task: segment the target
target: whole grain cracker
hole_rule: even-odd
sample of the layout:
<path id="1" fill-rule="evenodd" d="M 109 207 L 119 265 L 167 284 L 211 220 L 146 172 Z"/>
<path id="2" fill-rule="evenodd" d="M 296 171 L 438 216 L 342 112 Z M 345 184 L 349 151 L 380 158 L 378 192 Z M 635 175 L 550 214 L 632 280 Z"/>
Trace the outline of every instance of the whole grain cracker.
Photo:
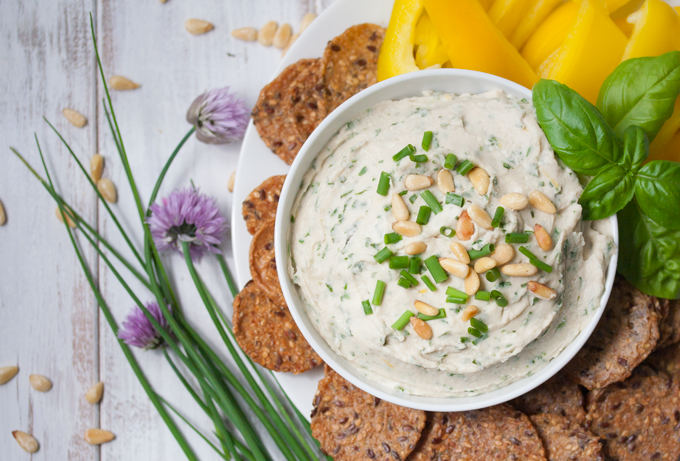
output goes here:
<path id="1" fill-rule="evenodd" d="M 321 359 L 306 341 L 293 319 L 287 307 L 280 307 L 273 303 L 261 289 L 250 280 L 241 292 L 235 297 L 233 305 L 233 327 L 234 335 L 241 349 L 254 361 L 264 367 L 273 371 L 292 372 L 296 374 L 304 372 L 322 363 Z"/>
<path id="2" fill-rule="evenodd" d="M 323 81 L 323 76 L 324 68 L 322 60 L 319 59 L 310 66 L 301 71 L 291 84 L 289 91 L 291 92 L 290 107 L 290 112 L 294 118 L 294 122 L 299 134 L 300 138 L 304 142 L 327 115 L 326 102 Z"/>
<path id="3" fill-rule="evenodd" d="M 583 423 L 585 420 L 584 397 L 579 386 L 568 379 L 563 374 L 559 373 L 535 389 L 515 399 L 509 403 L 517 409 L 529 415 L 545 413 L 556 414 L 565 417 L 579 424 Z"/>
<path id="4" fill-rule="evenodd" d="M 654 349 L 659 338 L 659 321 L 661 317 L 656 299 L 643 293 L 621 277 L 617 277 L 604 313 L 597 327 L 584 346 L 565 368 L 566 374 L 574 381 L 591 390 L 604 387 L 612 383 L 626 379 L 631 373 Z"/>
<path id="5" fill-rule="evenodd" d="M 405 460 L 415 447 L 425 423 L 425 412 L 396 405 L 379 399 L 357 388 L 343 378 L 326 365 L 324 378 L 319 382 L 313 405 L 311 424 L 312 435 L 320 442 L 322 450 L 336 461 L 352 461 L 376 459 L 398 461 Z"/>
<path id="6" fill-rule="evenodd" d="M 413 461 L 450 460 L 514 460 L 531 461 L 546 460 L 544 448 L 536 430 L 525 414 L 506 404 L 502 404 L 478 410 L 450 413 L 430 413 L 421 439 L 416 449 L 409 459 Z"/>
<path id="7" fill-rule="evenodd" d="M 603 461 L 604 457 L 599 438 L 575 422 L 566 417 L 554 414 L 543 413 L 530 416 L 531 421 L 537 430 L 545 448 L 547 459 L 551 461 L 570 461 L 574 460 L 587 461 Z"/>
<path id="8" fill-rule="evenodd" d="M 664 348 L 655 350 L 642 364 L 648 365 L 658 370 L 662 370 L 670 376 L 672 380 L 680 384 L 680 343 L 676 343 Z"/>
<path id="9" fill-rule="evenodd" d="M 262 224 L 262 227 L 253 238 L 251 242 L 249 254 L 249 260 L 251 276 L 253 280 L 275 304 L 282 306 L 286 306 L 285 300 L 281 289 L 277 271 L 275 256 L 274 234 L 275 222 L 271 220 Z"/>
<path id="10" fill-rule="evenodd" d="M 660 334 L 661 338 L 657 344 L 657 348 L 664 348 L 670 345 L 680 342 L 680 300 L 673 300 L 659 299 L 659 301 L 662 311 L 667 311 L 660 323 Z"/>
<path id="11" fill-rule="evenodd" d="M 250 234 L 255 235 L 261 227 L 263 223 L 274 220 L 276 215 L 277 207 L 281 192 L 282 187 L 286 177 L 285 175 L 279 175 L 270 177 L 252 191 L 246 198 L 242 206 L 242 214 L 245 221 L 247 229 Z"/>

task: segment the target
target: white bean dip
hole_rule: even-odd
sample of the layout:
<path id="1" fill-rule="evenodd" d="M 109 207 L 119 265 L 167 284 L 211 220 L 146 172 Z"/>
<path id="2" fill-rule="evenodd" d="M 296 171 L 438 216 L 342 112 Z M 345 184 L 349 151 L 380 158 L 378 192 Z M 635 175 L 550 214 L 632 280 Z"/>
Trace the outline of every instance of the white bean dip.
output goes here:
<path id="1" fill-rule="evenodd" d="M 372 381 L 414 395 L 445 397 L 469 396 L 494 390 L 537 372 L 569 345 L 598 310 L 604 290 L 606 269 L 614 247 L 608 222 L 582 222 L 578 200 L 583 190 L 575 173 L 558 162 L 537 121 L 532 102 L 511 97 L 499 89 L 484 93 L 457 95 L 428 91 L 422 96 L 380 103 L 343 127 L 320 152 L 305 177 L 293 207 L 289 237 L 289 275 L 295 283 L 311 323 L 330 347 Z M 553 269 L 550 273 L 540 269 L 532 276 L 501 275 L 494 283 L 487 280 L 485 273 L 479 274 L 481 296 L 496 289 L 509 301 L 503 308 L 493 299 L 480 301 L 472 292 L 465 303 L 446 302 L 448 286 L 465 292 L 464 280 L 451 274 L 431 292 L 421 277 L 434 278 L 424 263 L 419 273 L 413 275 L 419 284 L 406 289 L 398 284 L 402 269 L 389 269 L 389 259 L 379 264 L 374 256 L 386 246 L 395 256 L 403 256 L 407 244 L 423 241 L 428 247 L 419 257 L 423 261 L 432 256 L 456 259 L 449 245 L 457 241 L 468 251 L 482 249 L 486 244 L 504 245 L 506 234 L 528 232 L 528 243 L 514 244 L 514 258 L 507 264 L 528 263 L 530 258 L 519 251 L 520 245 Z M 462 207 L 450 202 L 435 182 L 430 188 L 406 192 L 401 197 L 411 213 L 409 220 L 414 222 L 421 206 L 427 205 L 420 194 L 429 189 L 444 210 L 432 214 L 419 235 L 386 245 L 384 236 L 393 232 L 392 194 L 404 192 L 407 175 L 426 175 L 434 180 L 451 152 L 457 157 L 457 166 L 467 160 L 489 174 L 489 190 L 481 196 L 467 175 L 451 169 L 457 195 L 465 199 Z M 499 226 L 488 230 L 476 223 L 470 240 L 442 235 L 442 227 L 456 229 L 461 213 L 476 204 L 493 217 L 504 195 L 515 192 L 528 197 L 533 191 L 540 191 L 557 207 L 554 215 L 530 205 L 520 211 L 506 208 Z M 445 311 L 446 318 L 424 321 L 432 333 L 430 340 L 421 338 L 408 321 L 401 330 L 392 327 L 406 310 L 416 315 L 415 300 Z M 471 321 L 463 319 L 463 311 L 471 304 L 480 309 L 474 318 L 489 329 L 479 338 L 470 333 Z M 372 301 L 378 279 L 386 284 L 381 305 L 370 305 L 372 313 L 367 315 L 361 301 Z M 428 160 L 417 163 L 408 157 L 395 162 L 393 156 L 409 144 L 416 146 L 415 155 L 426 155 Z M 539 223 L 552 238 L 551 250 L 542 251 L 533 232 Z M 557 292 L 553 299 L 543 299 L 528 289 L 532 280 Z M 387 196 L 376 193 L 382 171 L 391 176 Z M 420 146 L 425 131 L 434 133 L 428 151 Z"/>

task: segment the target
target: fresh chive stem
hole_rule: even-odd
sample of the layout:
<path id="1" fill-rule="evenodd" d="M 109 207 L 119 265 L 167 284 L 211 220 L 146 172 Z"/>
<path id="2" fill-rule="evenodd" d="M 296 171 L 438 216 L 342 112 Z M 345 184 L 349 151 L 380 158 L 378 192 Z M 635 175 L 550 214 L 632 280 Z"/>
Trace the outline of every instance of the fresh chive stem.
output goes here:
<path id="1" fill-rule="evenodd" d="M 407 256 L 391 256 L 389 259 L 389 268 L 392 269 L 401 269 L 408 268 L 409 264 L 409 257 Z"/>
<path id="2" fill-rule="evenodd" d="M 445 159 L 444 168 L 451 170 L 453 170 L 457 161 L 457 157 L 455 154 L 451 153 L 447 154 Z"/>
<path id="3" fill-rule="evenodd" d="M 377 280 L 374 295 L 372 300 L 372 304 L 377 306 L 381 305 L 381 304 L 384 294 L 386 286 L 386 283 L 380 280 Z"/>
<path id="4" fill-rule="evenodd" d="M 429 160 L 427 155 L 423 154 L 416 155 L 414 154 L 412 155 L 410 155 L 410 160 L 416 163 L 424 163 L 428 161 Z"/>
<path id="5" fill-rule="evenodd" d="M 455 230 L 453 228 L 446 226 L 442 226 L 440 229 L 440 233 L 444 236 L 448 238 L 453 238 L 456 234 Z"/>
<path id="6" fill-rule="evenodd" d="M 469 334 L 478 338 L 480 338 L 482 337 L 482 333 L 478 330 L 477 329 L 472 327 L 468 327 L 468 330 L 467 330 Z"/>
<path id="7" fill-rule="evenodd" d="M 489 301 L 490 299 L 490 292 L 480 290 L 476 293 L 475 294 L 475 298 L 476 300 Z"/>
<path id="8" fill-rule="evenodd" d="M 449 192 L 447 192 L 445 200 L 446 204 L 453 204 L 459 207 L 463 206 L 465 202 L 465 200 L 462 196 Z"/>
<path id="9" fill-rule="evenodd" d="M 447 296 L 457 297 L 461 297 L 467 300 L 468 296 L 465 292 L 459 290 L 452 287 L 447 287 L 446 292 Z"/>
<path id="10" fill-rule="evenodd" d="M 474 260 L 482 257 L 487 256 L 495 251 L 495 244 L 489 243 L 483 247 L 479 250 L 472 249 L 468 251 L 469 256 L 471 260 Z"/>
<path id="11" fill-rule="evenodd" d="M 393 156 L 393 160 L 396 162 L 415 153 L 416 149 L 413 145 L 409 144 L 408 145 L 403 148 L 403 149 Z"/>
<path id="12" fill-rule="evenodd" d="M 374 258 L 378 263 L 382 263 L 392 256 L 394 254 L 393 253 L 389 248 L 385 247 L 377 253 L 374 257 Z"/>
<path id="13" fill-rule="evenodd" d="M 441 283 L 448 279 L 448 275 L 441 266 L 436 255 L 434 255 L 424 260 L 424 262 L 435 282 L 436 283 Z"/>
<path id="14" fill-rule="evenodd" d="M 538 257 L 525 247 L 524 246 L 520 246 L 519 249 L 519 251 L 530 259 L 538 259 L 536 258 Z"/>
<path id="15" fill-rule="evenodd" d="M 410 258 L 408 272 L 411 274 L 419 274 L 421 269 L 422 261 L 420 257 L 414 256 Z M 417 283 L 413 284 L 417 286 Z"/>
<path id="16" fill-rule="evenodd" d="M 416 223 L 422 225 L 428 224 L 432 209 L 430 207 L 425 205 L 424 205 L 419 208 L 419 210 L 416 219 Z"/>
<path id="17" fill-rule="evenodd" d="M 488 327 L 485 323 L 478 319 L 474 317 L 473 316 L 470 320 L 471 326 L 483 333 L 489 332 L 488 331 Z"/>
<path id="18" fill-rule="evenodd" d="M 423 135 L 423 137 L 421 145 L 423 149 L 427 152 L 429 150 L 433 136 L 433 132 L 431 131 L 425 131 Z"/>
<path id="19" fill-rule="evenodd" d="M 431 191 L 427 190 L 420 194 L 421 197 L 433 211 L 436 214 L 440 213 L 443 209 L 441 204 L 432 193 Z"/>
<path id="20" fill-rule="evenodd" d="M 387 244 L 391 244 L 396 243 L 402 240 L 402 236 L 396 232 L 392 232 L 392 233 L 385 234 L 384 239 L 384 243 Z"/>
<path id="21" fill-rule="evenodd" d="M 506 297 L 500 292 L 497 290 L 493 290 L 491 293 L 491 298 L 493 298 L 498 306 L 500 307 L 504 307 L 508 305 L 508 301 Z"/>
<path id="22" fill-rule="evenodd" d="M 527 243 L 529 239 L 529 234 L 525 233 L 521 232 L 523 233 L 509 233 L 505 235 L 505 242 L 508 243 Z"/>
<path id="23" fill-rule="evenodd" d="M 448 303 L 460 304 L 464 304 L 467 302 L 467 298 L 465 297 L 451 296 L 447 296 L 446 301 Z"/>
<path id="24" fill-rule="evenodd" d="M 408 280 L 412 287 L 413 286 L 417 286 L 419 283 L 412 275 L 405 270 L 402 270 L 400 273 L 401 276 L 407 280 Z"/>
<path id="25" fill-rule="evenodd" d="M 494 282 L 498 279 L 500 278 L 501 274 L 500 270 L 496 267 L 495 267 L 488 271 L 487 271 L 485 275 L 487 280 L 490 282 Z"/>
<path id="26" fill-rule="evenodd" d="M 369 315 L 373 314 L 373 311 L 370 303 L 368 300 L 364 300 L 363 302 L 362 300 L 362 304 L 365 315 Z"/>
<path id="27" fill-rule="evenodd" d="M 425 321 L 432 320 L 440 319 L 442 318 L 446 318 L 446 312 L 444 308 L 439 308 L 439 313 L 433 316 L 428 316 L 424 314 L 420 313 L 417 314 L 417 318 L 418 318 Z"/>
<path id="28" fill-rule="evenodd" d="M 501 221 L 505 211 L 503 207 L 499 206 L 496 210 L 491 224 L 493 228 L 495 228 L 499 227 Z"/>
<path id="29" fill-rule="evenodd" d="M 411 284 L 408 280 L 401 276 L 397 283 L 399 286 L 406 289 L 411 288 L 412 285 Z"/>
<path id="30" fill-rule="evenodd" d="M 471 169 L 473 169 L 475 165 L 471 162 L 468 160 L 464 160 L 464 161 L 460 163 L 456 169 L 457 172 L 462 175 L 467 175 Z"/>
<path id="31" fill-rule="evenodd" d="M 421 277 L 421 278 L 426 286 L 427 286 L 429 290 L 433 292 L 436 291 L 436 287 L 432 282 L 427 275 L 423 274 Z"/>
<path id="32" fill-rule="evenodd" d="M 390 184 L 390 178 L 389 174 L 385 172 L 381 172 L 379 183 L 377 189 L 377 193 L 382 196 L 387 196 L 389 190 Z"/>
<path id="33" fill-rule="evenodd" d="M 400 330 L 404 328 L 409 322 L 409 319 L 414 316 L 413 312 L 409 310 L 407 310 L 397 319 L 392 326 L 392 328 L 396 330 Z"/>
<path id="34" fill-rule="evenodd" d="M 537 258 L 532 258 L 531 260 L 530 258 L 530 263 L 536 267 L 548 273 L 551 273 L 553 269 L 551 266 L 541 261 Z"/>

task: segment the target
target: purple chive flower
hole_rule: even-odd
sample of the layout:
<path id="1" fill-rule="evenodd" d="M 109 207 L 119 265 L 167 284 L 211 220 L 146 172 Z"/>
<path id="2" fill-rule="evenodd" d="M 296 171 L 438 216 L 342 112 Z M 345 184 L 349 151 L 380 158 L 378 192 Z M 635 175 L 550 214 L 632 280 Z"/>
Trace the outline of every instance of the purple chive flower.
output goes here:
<path id="1" fill-rule="evenodd" d="M 136 306 L 131 311 L 123 322 L 117 337 L 129 345 L 145 349 L 143 350 L 155 349 L 163 345 L 164 341 L 160 334 L 146 317 L 141 309 Z M 145 304 L 146 308 L 164 329 L 170 332 L 167 321 L 163 315 L 158 304 L 154 302 Z"/>
<path id="2" fill-rule="evenodd" d="M 218 247 L 227 229 L 227 222 L 220 212 L 215 200 L 199 192 L 199 190 L 192 187 L 182 190 L 175 190 L 167 197 L 163 199 L 161 204 L 155 202 L 150 208 L 152 214 L 147 220 L 153 237 L 159 251 L 174 249 L 181 252 L 182 248 L 181 242 L 189 242 L 190 253 L 192 260 L 196 261 L 207 252 L 220 254 L 221 252 Z"/>
<path id="3" fill-rule="evenodd" d="M 250 117 L 250 111 L 246 109 L 244 101 L 229 92 L 229 87 L 224 87 L 206 92 L 197 97 L 188 109 L 186 117 L 188 122 L 196 127 L 197 138 L 204 143 L 213 144 L 225 144 L 239 140 L 243 137 Z"/>

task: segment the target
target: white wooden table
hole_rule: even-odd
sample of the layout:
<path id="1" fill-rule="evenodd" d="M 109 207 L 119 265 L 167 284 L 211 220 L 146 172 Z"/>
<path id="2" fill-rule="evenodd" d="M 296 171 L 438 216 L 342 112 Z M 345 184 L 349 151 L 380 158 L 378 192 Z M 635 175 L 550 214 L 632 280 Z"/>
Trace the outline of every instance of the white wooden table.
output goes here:
<path id="1" fill-rule="evenodd" d="M 141 235 L 132 198 L 101 107 L 103 89 L 96 70 L 88 16 L 92 12 L 98 35 L 101 56 L 107 75 L 121 74 L 143 85 L 135 91 L 112 93 L 130 161 L 144 201 L 148 198 L 159 169 L 189 128 L 184 115 L 193 99 L 204 90 L 229 85 L 252 107 L 262 86 L 268 81 L 280 58 L 281 51 L 232 39 L 230 30 L 245 26 L 259 27 L 269 20 L 291 23 L 296 31 L 305 12 L 320 12 L 333 0 L 169 0 L 164 5 L 155 0 L 0 0 L 0 198 L 7 212 L 8 223 L 0 229 L 0 366 L 18 365 L 21 371 L 11 382 L 0 387 L 0 460 L 29 459 L 10 436 L 13 429 L 32 433 L 42 445 L 32 459 L 59 460 L 163 460 L 184 459 L 180 449 L 140 387 L 98 307 L 62 225 L 55 219 L 55 203 L 7 148 L 13 145 L 37 167 L 41 166 L 32 133 L 36 132 L 58 187 L 69 202 L 120 250 L 125 245 L 64 147 L 40 117 L 45 116 L 61 131 L 83 163 L 98 151 L 107 161 L 104 175 L 118 184 L 119 202 L 113 207 L 139 244 Z M 193 180 L 205 192 L 218 197 L 222 211 L 229 217 L 232 205 L 226 182 L 236 166 L 239 145 L 208 146 L 193 139 L 187 143 L 167 178 L 161 196 Z M 202 428 L 210 429 L 210 422 L 188 396 L 159 352 L 138 352 L 134 353 L 154 387 Z M 133 303 L 89 247 L 88 261 L 119 324 Z M 217 344 L 209 318 L 192 288 L 181 290 L 187 316 Z M 214 265 L 206 261 L 198 266 L 224 307 L 232 300 Z M 87 446 L 82 437 L 85 429 L 98 426 L 116 433 L 116 440 L 100 447 Z M 211 21 L 216 28 L 204 36 L 192 36 L 184 30 L 184 20 L 194 17 Z M 81 130 L 69 124 L 60 113 L 67 106 L 86 114 L 89 123 Z M 86 403 L 83 393 L 97 381 L 105 382 L 104 398 L 98 407 Z M 48 376 L 55 386 L 47 393 L 38 393 L 29 386 L 28 378 L 33 372 Z M 200 459 L 216 459 L 216 455 L 188 430 L 184 431 Z M 181 261 L 176 260 L 171 275 L 176 283 L 191 287 Z M 230 261 L 230 241 L 222 245 Z"/>

